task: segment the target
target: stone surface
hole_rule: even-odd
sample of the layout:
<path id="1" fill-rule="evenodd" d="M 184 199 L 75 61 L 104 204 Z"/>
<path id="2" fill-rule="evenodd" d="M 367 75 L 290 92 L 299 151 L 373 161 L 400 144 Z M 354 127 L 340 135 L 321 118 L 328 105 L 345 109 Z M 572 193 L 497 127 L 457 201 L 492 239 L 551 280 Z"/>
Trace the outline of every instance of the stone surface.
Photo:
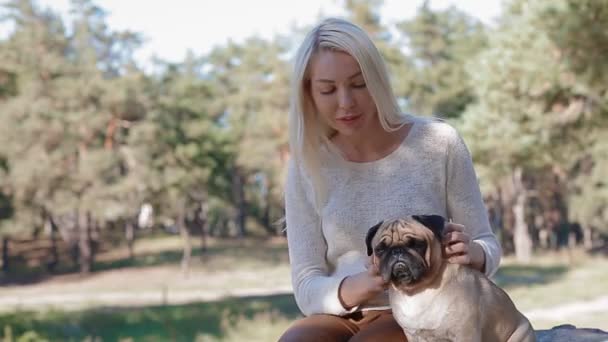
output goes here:
<path id="1" fill-rule="evenodd" d="M 575 326 L 566 324 L 554 327 L 548 330 L 536 330 L 537 342 L 608 342 L 608 333 L 599 329 L 585 328 L 576 328 Z"/>

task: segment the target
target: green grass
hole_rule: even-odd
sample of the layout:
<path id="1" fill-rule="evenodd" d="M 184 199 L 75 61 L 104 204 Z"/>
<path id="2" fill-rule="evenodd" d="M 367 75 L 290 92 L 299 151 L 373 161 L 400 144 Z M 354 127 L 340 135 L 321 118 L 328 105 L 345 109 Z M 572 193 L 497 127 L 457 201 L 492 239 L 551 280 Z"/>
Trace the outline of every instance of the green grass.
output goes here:
<path id="1" fill-rule="evenodd" d="M 194 239 L 192 251 L 193 266 L 204 269 L 209 272 L 221 270 L 231 267 L 247 268 L 275 266 L 287 263 L 287 248 L 285 244 L 271 245 L 265 244 L 263 240 L 255 240 L 212 242 L 204 252 L 198 245 L 199 241 Z M 136 255 L 135 259 L 122 258 L 98 261 L 94 267 L 94 271 L 102 271 L 126 268 L 159 266 L 179 264 L 182 257 L 181 240 L 172 237 L 151 242 L 143 241 L 136 247 Z"/>
<path id="2" fill-rule="evenodd" d="M 69 312 L 49 312 L 45 313 L 21 312 L 0 316 L 0 327 L 10 327 L 14 336 L 21 336 L 29 331 L 35 331 L 39 337 L 53 341 L 81 341 L 85 339 L 100 339 L 104 341 L 117 341 L 129 339 L 136 341 L 214 341 L 219 340 L 256 341 L 245 337 L 251 332 L 256 333 L 260 341 L 275 340 L 290 322 L 300 316 L 291 294 L 273 296 L 230 299 L 214 302 L 172 306 L 153 306 L 142 308 L 121 309 L 117 308 L 100 308 L 92 310 Z"/>
<path id="3" fill-rule="evenodd" d="M 14 337 L 37 334 L 37 338 L 22 340 L 79 341 L 254 341 L 274 341 L 300 313 L 291 295 L 266 296 L 225 299 L 211 302 L 182 305 L 151 306 L 124 308 L 98 307 L 77 311 L 19 311 L 0 314 L 0 340 L 10 335 Z M 141 291 L 163 285 L 173 291 L 200 289 L 211 291 L 220 291 L 231 288 L 275 288 L 289 283 L 289 268 L 285 241 L 263 242 L 259 240 L 231 241 L 212 241 L 203 259 L 200 249 L 194 249 L 191 277 L 181 278 L 179 271 L 179 262 L 181 257 L 180 240 L 174 237 L 141 241 L 136 246 L 137 257 L 133 260 L 128 259 L 124 250 L 102 256 L 93 275 L 85 280 L 68 280 L 61 284 L 41 282 L 28 289 L 37 293 L 92 293 L 118 286 L 130 291 Z M 573 254 L 553 253 L 535 256 L 533 262 L 528 265 L 517 264 L 510 256 L 504 259 L 495 281 L 507 291 L 519 309 L 524 311 L 541 308 L 549 308 L 573 302 L 608 295 L 608 259 L 587 257 L 579 252 Z M 563 321 L 536 319 L 531 322 L 536 329 L 547 329 L 560 324 L 569 323 L 581 327 L 608 329 L 608 309 L 592 314 L 578 314 Z M 0 288 L 0 297 L 14 295 L 22 287 Z"/>
<path id="4" fill-rule="evenodd" d="M 580 258 L 575 261 L 569 261 L 561 259 L 555 254 L 540 256 L 534 265 L 518 265 L 512 260 L 506 260 L 505 265 L 500 268 L 495 280 L 499 285 L 505 289 L 519 308 L 525 310 L 561 305 L 571 302 L 588 300 L 608 295 L 608 259 L 599 257 Z"/>

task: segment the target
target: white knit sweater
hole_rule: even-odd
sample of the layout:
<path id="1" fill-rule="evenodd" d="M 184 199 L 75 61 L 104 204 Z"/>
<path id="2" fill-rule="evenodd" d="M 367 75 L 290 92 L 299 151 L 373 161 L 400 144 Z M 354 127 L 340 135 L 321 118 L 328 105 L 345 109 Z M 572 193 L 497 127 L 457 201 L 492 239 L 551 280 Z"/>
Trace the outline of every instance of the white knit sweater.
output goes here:
<path id="1" fill-rule="evenodd" d="M 370 227 L 382 220 L 416 214 L 438 214 L 464 225 L 475 242 L 482 246 L 486 256 L 485 274 L 492 275 L 498 269 L 501 253 L 500 245 L 491 230 L 469 151 L 456 130 L 444 122 L 432 118 L 410 117 L 414 124 L 409 133 L 400 146 L 387 156 L 377 161 L 360 163 L 346 161 L 343 157 L 324 151 L 321 173 L 327 188 L 327 199 L 319 216 L 313 205 L 310 179 L 296 162 L 290 161 L 285 192 L 286 218 L 289 255 L 292 271 L 292 282 L 296 301 L 301 311 L 306 315 L 320 313 L 343 315 L 353 311 L 388 306 L 388 298 L 384 296 L 349 310 L 343 307 L 338 296 L 339 285 L 345 277 L 365 270 L 366 253 L 365 236 Z"/>

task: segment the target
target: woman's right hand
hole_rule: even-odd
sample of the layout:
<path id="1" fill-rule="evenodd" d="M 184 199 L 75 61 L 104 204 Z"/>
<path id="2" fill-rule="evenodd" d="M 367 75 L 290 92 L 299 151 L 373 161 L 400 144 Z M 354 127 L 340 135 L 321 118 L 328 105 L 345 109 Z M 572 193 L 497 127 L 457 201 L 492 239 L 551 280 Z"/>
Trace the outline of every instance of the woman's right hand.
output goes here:
<path id="1" fill-rule="evenodd" d="M 365 302 L 375 297 L 387 289 L 388 285 L 381 276 L 379 270 L 371 256 L 367 267 L 367 271 L 362 272 L 346 277 L 342 283 L 339 291 L 339 295 L 342 302 L 346 309 L 349 309 Z"/>

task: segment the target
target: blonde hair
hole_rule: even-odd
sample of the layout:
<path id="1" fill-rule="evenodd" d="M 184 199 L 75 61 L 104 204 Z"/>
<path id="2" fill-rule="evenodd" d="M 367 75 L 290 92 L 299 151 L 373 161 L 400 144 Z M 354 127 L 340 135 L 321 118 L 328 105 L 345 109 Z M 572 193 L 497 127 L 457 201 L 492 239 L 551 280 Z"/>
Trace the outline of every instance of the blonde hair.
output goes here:
<path id="1" fill-rule="evenodd" d="M 375 103 L 380 123 L 385 131 L 393 131 L 399 129 L 406 121 L 406 116 L 401 113 L 390 83 L 387 70 L 381 55 L 368 35 L 359 27 L 345 20 L 334 18 L 330 18 L 322 21 L 309 32 L 299 48 L 295 57 L 291 83 L 291 91 L 289 117 L 289 139 L 291 155 L 297 164 L 302 166 L 310 178 L 313 188 L 315 206 L 319 211 L 326 197 L 323 181 L 319 174 L 320 162 L 320 147 L 329 145 L 329 139 L 334 132 L 317 114 L 310 92 L 310 62 L 312 57 L 320 51 L 326 50 L 346 52 L 358 62 L 368 89 Z"/>

